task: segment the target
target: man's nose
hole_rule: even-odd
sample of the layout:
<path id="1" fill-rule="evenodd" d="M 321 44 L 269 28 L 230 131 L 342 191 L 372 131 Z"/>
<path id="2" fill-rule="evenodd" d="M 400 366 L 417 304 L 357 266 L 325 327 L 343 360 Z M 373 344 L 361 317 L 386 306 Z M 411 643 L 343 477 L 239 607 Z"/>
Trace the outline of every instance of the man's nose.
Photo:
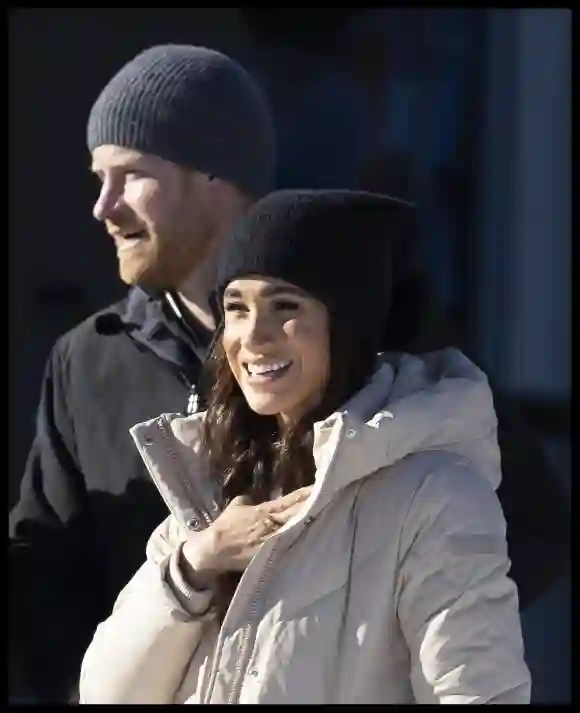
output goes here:
<path id="1" fill-rule="evenodd" d="M 119 208 L 119 207 L 122 202 L 122 194 L 112 186 L 104 183 L 101 188 L 99 196 L 93 208 L 93 215 L 95 219 L 101 222 L 111 218 Z"/>

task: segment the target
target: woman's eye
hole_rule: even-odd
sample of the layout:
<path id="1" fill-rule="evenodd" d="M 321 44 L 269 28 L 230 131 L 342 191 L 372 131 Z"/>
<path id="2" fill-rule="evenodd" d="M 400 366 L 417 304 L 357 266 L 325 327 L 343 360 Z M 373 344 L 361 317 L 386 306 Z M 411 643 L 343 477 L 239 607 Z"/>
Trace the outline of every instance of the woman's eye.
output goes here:
<path id="1" fill-rule="evenodd" d="M 299 309 L 299 305 L 297 302 L 284 300 L 279 300 L 274 303 L 275 310 L 280 311 L 295 311 Z"/>

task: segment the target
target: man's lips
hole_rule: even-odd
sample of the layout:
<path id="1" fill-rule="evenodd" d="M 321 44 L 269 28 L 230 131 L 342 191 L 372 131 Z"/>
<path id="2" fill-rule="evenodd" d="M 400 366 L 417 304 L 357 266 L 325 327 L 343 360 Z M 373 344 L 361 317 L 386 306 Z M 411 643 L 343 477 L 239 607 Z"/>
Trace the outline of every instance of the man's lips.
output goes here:
<path id="1" fill-rule="evenodd" d="M 145 239 L 149 236 L 145 230 L 142 230 L 122 235 L 114 235 L 114 240 L 118 251 L 131 248 L 144 239 Z"/>

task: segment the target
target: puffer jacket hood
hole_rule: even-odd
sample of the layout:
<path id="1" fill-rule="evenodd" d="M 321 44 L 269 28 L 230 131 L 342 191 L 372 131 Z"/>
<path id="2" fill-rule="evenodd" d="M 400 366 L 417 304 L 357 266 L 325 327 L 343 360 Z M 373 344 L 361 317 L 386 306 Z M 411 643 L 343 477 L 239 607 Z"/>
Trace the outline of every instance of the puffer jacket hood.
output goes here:
<path id="1" fill-rule="evenodd" d="M 393 464 L 412 454 L 429 450 L 445 450 L 467 458 L 496 490 L 501 480 L 499 449 L 497 445 L 497 421 L 493 406 L 493 399 L 485 374 L 458 350 L 451 348 L 421 356 L 401 355 L 382 355 L 377 369 L 367 384 L 337 413 L 315 426 L 314 454 L 317 462 L 323 461 L 334 424 L 343 419 L 357 435 L 356 447 L 360 455 L 346 473 L 338 469 L 340 475 L 324 488 L 330 494 L 356 480 Z"/>

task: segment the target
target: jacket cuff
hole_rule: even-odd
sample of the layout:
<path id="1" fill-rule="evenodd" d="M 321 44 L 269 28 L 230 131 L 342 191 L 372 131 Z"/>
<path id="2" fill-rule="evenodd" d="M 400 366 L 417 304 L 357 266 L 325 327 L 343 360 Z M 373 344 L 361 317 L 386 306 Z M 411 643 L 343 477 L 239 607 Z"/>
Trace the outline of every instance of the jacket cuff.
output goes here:
<path id="1" fill-rule="evenodd" d="M 200 590 L 196 589 L 186 580 L 181 569 L 183 542 L 172 553 L 169 558 L 168 566 L 166 572 L 166 582 L 179 603 L 192 617 L 199 618 L 203 618 L 209 615 L 213 612 L 212 608 L 214 595 L 213 589 L 206 589 Z"/>

